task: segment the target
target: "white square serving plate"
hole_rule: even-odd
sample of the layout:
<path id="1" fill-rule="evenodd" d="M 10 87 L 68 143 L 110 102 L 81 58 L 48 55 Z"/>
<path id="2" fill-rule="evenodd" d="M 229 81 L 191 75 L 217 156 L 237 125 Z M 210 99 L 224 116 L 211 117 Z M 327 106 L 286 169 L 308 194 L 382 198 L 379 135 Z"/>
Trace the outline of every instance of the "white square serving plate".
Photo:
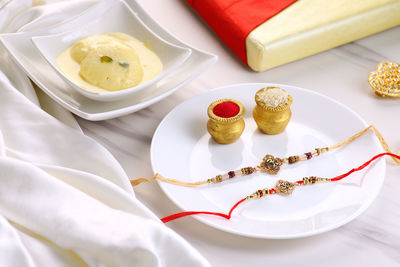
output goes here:
<path id="1" fill-rule="evenodd" d="M 141 21 L 126 3 L 120 0 L 112 0 L 113 4 L 106 10 L 102 13 L 98 13 L 95 19 L 93 19 L 88 23 L 71 31 L 48 35 L 40 36 L 33 36 L 32 41 L 36 48 L 49 64 L 59 75 L 63 79 L 79 92 L 89 98 L 94 100 L 103 101 L 112 101 L 121 99 L 127 96 L 145 89 L 159 80 L 182 64 L 191 55 L 191 49 L 178 46 L 166 41 L 159 37 Z M 58 57 L 62 52 L 70 47 L 75 43 L 85 37 L 114 32 L 121 32 L 129 35 L 150 46 L 160 59 L 163 65 L 163 71 L 156 77 L 148 81 L 133 87 L 117 91 L 99 92 L 93 92 L 83 88 L 60 70 L 56 63 Z"/>
<path id="2" fill-rule="evenodd" d="M 68 21 L 34 32 L 4 34 L 0 35 L 0 41 L 12 58 L 31 79 L 47 94 L 54 100 L 65 108 L 78 116 L 88 120 L 96 121 L 114 118 L 135 112 L 157 102 L 173 93 L 179 88 L 194 78 L 217 61 L 217 56 L 202 51 L 192 47 L 180 41 L 152 19 L 135 0 L 128 0 L 126 2 L 140 19 L 155 33 L 165 40 L 179 46 L 192 49 L 192 53 L 189 57 L 183 64 L 160 80 L 147 88 L 148 89 L 133 94 L 118 101 L 102 102 L 92 100 L 84 96 L 77 92 L 57 74 L 54 70 L 43 58 L 31 42 L 31 37 L 54 34 L 69 31 L 78 28 L 96 18 L 100 12 L 106 10 L 112 5 L 112 1 L 104 1 Z"/>

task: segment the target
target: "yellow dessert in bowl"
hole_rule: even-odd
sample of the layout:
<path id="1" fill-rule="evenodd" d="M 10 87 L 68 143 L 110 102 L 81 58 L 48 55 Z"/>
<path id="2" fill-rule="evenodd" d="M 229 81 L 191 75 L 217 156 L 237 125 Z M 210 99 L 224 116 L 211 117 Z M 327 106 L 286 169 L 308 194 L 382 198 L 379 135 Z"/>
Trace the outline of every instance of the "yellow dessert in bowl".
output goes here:
<path id="1" fill-rule="evenodd" d="M 122 33 L 107 33 L 109 34 L 95 35 L 84 38 L 76 42 L 70 47 L 65 50 L 57 57 L 56 62 L 58 68 L 69 78 L 83 89 L 93 92 L 98 92 L 117 91 L 137 86 L 146 82 L 158 76 L 163 71 L 163 65 L 159 57 L 153 52 L 149 46 L 129 35 Z"/>
<path id="2" fill-rule="evenodd" d="M 168 42 L 157 35 L 146 25 L 123 0 L 114 0 L 99 6 L 99 10 L 94 11 L 96 18 L 87 23 L 76 25 L 71 30 L 45 35 L 31 37 L 32 42 L 40 54 L 67 85 L 63 85 L 66 89 L 63 93 L 72 97 L 77 93 L 96 101 L 116 101 L 135 94 L 142 97 L 148 94 L 147 90 L 157 90 L 165 84 L 170 78 L 164 82 L 159 81 L 181 66 L 191 53 L 191 49 Z"/>

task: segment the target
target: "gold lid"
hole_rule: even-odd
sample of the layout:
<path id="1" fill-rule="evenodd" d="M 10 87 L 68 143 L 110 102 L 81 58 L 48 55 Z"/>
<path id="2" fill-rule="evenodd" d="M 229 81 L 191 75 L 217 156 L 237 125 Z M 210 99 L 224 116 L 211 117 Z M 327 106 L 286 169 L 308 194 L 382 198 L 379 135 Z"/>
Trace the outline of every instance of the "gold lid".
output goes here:
<path id="1" fill-rule="evenodd" d="M 231 123 L 239 120 L 243 118 L 245 111 L 244 105 L 240 102 L 236 100 L 230 99 L 221 99 L 216 101 L 215 101 L 210 104 L 207 110 L 208 117 L 211 119 L 221 123 Z M 226 102 L 231 102 L 237 105 L 238 105 L 239 109 L 238 113 L 235 116 L 227 118 L 221 117 L 216 115 L 213 111 L 215 107 L 219 104 Z"/>
<path id="2" fill-rule="evenodd" d="M 288 103 L 285 104 L 277 107 L 274 107 L 266 105 L 265 102 L 264 102 L 260 99 L 258 94 L 263 91 L 266 90 L 275 89 L 279 89 L 283 90 L 282 88 L 278 87 L 266 87 L 260 89 L 256 92 L 255 97 L 256 104 L 264 109 L 269 110 L 267 111 L 277 112 L 285 110 L 290 107 L 291 103 L 292 105 L 293 100 L 290 94 L 288 94 Z M 284 91 L 286 92 L 285 89 Z"/>

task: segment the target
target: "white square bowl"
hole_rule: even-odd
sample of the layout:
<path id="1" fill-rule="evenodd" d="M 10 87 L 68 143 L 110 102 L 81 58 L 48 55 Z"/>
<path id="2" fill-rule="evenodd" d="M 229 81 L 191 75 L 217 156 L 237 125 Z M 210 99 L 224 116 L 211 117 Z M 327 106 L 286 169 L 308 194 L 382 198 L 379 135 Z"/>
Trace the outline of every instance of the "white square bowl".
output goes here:
<path id="1" fill-rule="evenodd" d="M 70 31 L 76 29 L 93 21 L 113 4 L 113 1 L 102 1 L 86 11 L 71 18 L 70 20 L 35 31 L 18 33 L 0 34 L 0 43 L 5 49 L 12 60 L 28 75 L 30 79 L 42 89 L 46 94 L 63 107 L 81 118 L 92 121 L 100 121 L 120 117 L 140 110 L 156 103 L 172 94 L 206 70 L 217 61 L 217 56 L 201 50 L 183 42 L 174 36 L 161 25 L 154 21 L 151 17 L 140 5 L 136 0 L 125 0 L 126 2 L 135 13 L 151 30 L 164 39 L 179 46 L 191 49 L 192 53 L 185 62 L 166 76 L 144 90 L 132 94 L 122 99 L 115 101 L 102 102 L 90 99 L 77 92 L 71 85 L 64 81 L 40 54 L 31 41 L 31 37 L 48 35 Z"/>
<path id="2" fill-rule="evenodd" d="M 81 94 L 91 99 L 99 101 L 113 101 L 121 99 L 127 96 L 145 89 L 159 80 L 182 64 L 191 54 L 191 49 L 178 46 L 168 42 L 162 39 L 149 29 L 123 1 L 119 0 L 113 0 L 114 3 L 94 20 L 73 31 L 66 32 L 43 36 L 36 36 L 32 37 L 32 42 L 42 56 L 57 73 L 63 79 Z M 149 43 L 151 47 L 161 60 L 163 65 L 163 72 L 151 80 L 137 86 L 117 91 L 103 92 L 91 92 L 81 87 L 63 73 L 56 64 L 56 60 L 60 53 L 78 41 L 88 36 L 107 33 L 120 32 L 128 34 L 145 43 Z"/>

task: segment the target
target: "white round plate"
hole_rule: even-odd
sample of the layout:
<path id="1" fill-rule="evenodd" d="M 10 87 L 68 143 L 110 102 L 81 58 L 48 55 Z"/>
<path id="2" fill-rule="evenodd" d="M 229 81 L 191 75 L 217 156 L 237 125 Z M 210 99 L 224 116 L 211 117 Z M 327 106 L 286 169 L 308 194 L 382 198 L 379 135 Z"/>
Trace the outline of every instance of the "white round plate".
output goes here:
<path id="1" fill-rule="evenodd" d="M 203 180 L 228 171 L 248 166 L 257 166 L 266 153 L 281 157 L 296 155 L 311 151 L 315 148 L 329 146 L 342 141 L 368 126 L 362 118 L 345 106 L 327 97 L 311 91 L 291 86 L 275 84 L 250 83 L 228 86 L 198 95 L 184 102 L 171 111 L 160 124 L 154 135 L 151 148 L 151 161 L 154 172 L 183 181 L 194 181 Z M 240 235 L 252 237 L 278 239 L 303 237 L 321 233 L 334 229 L 350 221 L 359 215 L 370 205 L 377 195 L 383 183 L 386 164 L 383 158 L 365 169 L 337 182 L 297 187 L 291 196 L 269 195 L 261 199 L 246 201 L 235 210 L 230 220 L 208 215 L 195 215 L 196 219 L 218 229 Z M 214 185 L 209 185 L 193 188 L 183 187 L 160 182 L 160 186 L 168 197 L 184 211 L 209 211 L 227 213 L 234 203 L 259 189 L 274 187 L 278 179 L 295 181 L 307 176 L 334 177 L 360 165 L 382 150 L 377 139 L 371 132 L 343 148 L 323 154 L 319 157 L 292 165 L 283 166 L 277 175 L 258 173 L 244 177 L 239 177 Z M 293 96 L 292 119 L 284 132 L 277 135 L 264 135 L 258 129 L 252 117 L 252 110 L 255 105 L 254 95 L 257 90 L 267 86 L 278 86 L 288 91 Z M 241 101 L 246 108 L 245 129 L 240 139 L 233 144 L 225 145 L 218 144 L 211 139 L 206 129 L 208 104 L 221 98 L 229 98 Z"/>

